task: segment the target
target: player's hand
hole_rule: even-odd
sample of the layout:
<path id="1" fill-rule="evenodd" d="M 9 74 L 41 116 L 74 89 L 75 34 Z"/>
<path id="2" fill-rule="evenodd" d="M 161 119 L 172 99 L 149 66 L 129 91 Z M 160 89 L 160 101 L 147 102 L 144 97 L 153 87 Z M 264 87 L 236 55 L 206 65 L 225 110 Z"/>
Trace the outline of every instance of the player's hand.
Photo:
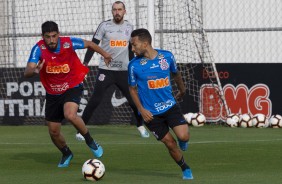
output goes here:
<path id="1" fill-rule="evenodd" d="M 36 68 L 35 69 L 34 73 L 39 73 L 43 66 L 45 62 L 44 58 L 42 61 L 40 59 L 39 62 Z"/>
<path id="2" fill-rule="evenodd" d="M 177 91 L 179 92 L 175 95 L 175 99 L 179 102 L 182 102 L 183 100 L 184 94 L 185 96 L 186 91 Z"/>
<path id="3" fill-rule="evenodd" d="M 148 123 L 153 120 L 153 116 L 151 112 L 145 109 L 141 110 L 143 111 L 140 111 L 142 117 L 144 121 Z"/>
<path id="4" fill-rule="evenodd" d="M 112 60 L 113 59 L 111 55 L 107 53 L 104 57 L 104 61 L 107 67 L 109 67 L 109 65 Z"/>

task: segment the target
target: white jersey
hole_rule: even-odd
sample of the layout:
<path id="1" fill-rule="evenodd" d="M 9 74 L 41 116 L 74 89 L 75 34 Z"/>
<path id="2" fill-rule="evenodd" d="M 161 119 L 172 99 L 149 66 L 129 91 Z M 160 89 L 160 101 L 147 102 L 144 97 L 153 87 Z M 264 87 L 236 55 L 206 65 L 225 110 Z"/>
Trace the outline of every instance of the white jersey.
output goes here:
<path id="1" fill-rule="evenodd" d="M 100 47 L 106 51 L 111 55 L 113 59 L 110 64 L 108 68 L 104 62 L 104 58 L 102 56 L 99 64 L 99 68 L 108 70 L 121 71 L 125 71 L 128 69 L 129 57 L 129 51 L 128 49 L 129 41 L 131 37 L 131 33 L 133 30 L 133 25 L 127 21 L 125 19 L 123 23 L 124 24 L 116 24 L 113 20 L 109 20 L 101 23 L 97 29 L 95 33 L 94 38 L 101 41 L 100 43 Z"/>

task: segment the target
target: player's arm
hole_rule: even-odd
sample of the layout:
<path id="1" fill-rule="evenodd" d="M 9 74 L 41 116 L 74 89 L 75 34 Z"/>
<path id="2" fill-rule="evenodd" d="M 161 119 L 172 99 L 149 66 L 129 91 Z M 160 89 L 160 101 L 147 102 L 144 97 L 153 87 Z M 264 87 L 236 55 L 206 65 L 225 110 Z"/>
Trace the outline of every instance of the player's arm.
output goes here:
<path id="1" fill-rule="evenodd" d="M 34 75 L 39 73 L 41 69 L 42 68 L 45 61 L 46 60 L 41 61 L 40 59 L 38 63 L 39 64 L 32 62 L 28 62 L 26 68 L 25 67 L 24 77 L 28 77 L 27 78 L 34 76 Z"/>
<path id="2" fill-rule="evenodd" d="M 38 46 L 36 44 L 32 49 L 30 56 L 25 69 L 24 73 L 24 77 L 31 77 L 35 75 L 36 74 L 38 74 L 41 69 L 42 68 L 45 61 L 44 60 L 42 61 L 40 60 L 41 54 L 41 52 Z"/>
<path id="3" fill-rule="evenodd" d="M 108 66 L 112 59 L 111 55 L 96 44 L 94 42 L 86 40 L 82 40 L 84 41 L 84 47 L 92 50 L 100 54 L 104 57 L 104 61 L 106 64 Z"/>
<path id="4" fill-rule="evenodd" d="M 186 92 L 186 89 L 184 83 L 182 79 L 181 73 L 178 70 L 176 73 L 172 73 L 172 76 L 176 84 L 178 89 L 178 93 L 176 94 L 175 98 L 178 100 L 182 99 Z"/>
<path id="5" fill-rule="evenodd" d="M 93 56 L 94 52 L 93 50 L 89 49 L 87 49 L 84 59 L 84 60 L 83 64 L 87 66 Z M 101 41 L 95 38 L 94 37 L 93 35 L 92 42 L 95 43 L 97 45 L 99 45 L 100 42 Z"/>
<path id="6" fill-rule="evenodd" d="M 147 122 L 147 123 L 153 120 L 153 116 L 151 112 L 144 108 L 143 105 L 142 105 L 138 95 L 137 88 L 136 86 L 129 86 L 129 91 L 132 98 L 132 99 L 141 115 L 145 122 Z"/>
<path id="7" fill-rule="evenodd" d="M 140 100 L 138 93 L 137 85 L 136 80 L 137 82 L 136 77 L 134 73 L 134 66 L 132 66 L 133 61 L 128 65 L 128 77 L 129 91 L 133 101 L 141 115 L 145 122 L 150 122 L 153 118 L 153 114 L 152 116 L 151 112 L 144 108 Z"/>

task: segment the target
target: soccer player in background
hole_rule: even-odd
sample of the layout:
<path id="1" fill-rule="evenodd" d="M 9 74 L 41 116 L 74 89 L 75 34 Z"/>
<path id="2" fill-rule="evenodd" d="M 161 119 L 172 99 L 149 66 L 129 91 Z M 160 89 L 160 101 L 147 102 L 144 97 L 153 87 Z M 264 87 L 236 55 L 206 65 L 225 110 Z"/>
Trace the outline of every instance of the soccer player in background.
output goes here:
<path id="1" fill-rule="evenodd" d="M 75 51 L 77 49 L 81 49 L 88 48 L 94 50 L 104 56 L 106 63 L 109 63 L 111 59 L 111 55 L 92 42 L 78 38 L 72 37 L 61 37 L 59 32 L 58 25 L 52 21 L 47 21 L 42 24 L 42 40 L 36 43 L 32 50 L 25 69 L 24 76 L 27 77 L 32 77 L 34 74 L 39 73 L 41 81 L 46 91 L 46 96 L 45 119 L 46 119 L 51 139 L 55 146 L 61 151 L 63 155 L 57 167 L 68 167 L 73 156 L 73 154 L 66 142 L 64 137 L 61 132 L 61 123 L 64 118 L 71 122 L 74 127 L 82 134 L 87 144 L 95 157 L 101 157 L 103 153 L 103 149 L 91 136 L 82 119 L 77 114 L 78 109 L 83 89 L 82 83 L 89 69 L 81 63 Z"/>
<path id="2" fill-rule="evenodd" d="M 148 30 L 146 29 L 136 29 L 131 34 L 132 51 L 135 53 L 136 57 L 130 61 L 128 68 L 128 79 L 130 91 L 132 98 L 143 118 L 147 127 L 158 140 L 164 143 L 168 150 L 170 155 L 181 168 L 183 175 L 183 179 L 193 179 L 192 173 L 190 167 L 185 162 L 181 151 L 178 147 L 176 141 L 168 129 L 172 129 L 178 140 L 179 146 L 183 151 L 187 150 L 189 137 L 190 137 L 188 125 L 184 118 L 180 108 L 175 99 L 180 99 L 184 96 L 186 91 L 180 72 L 178 71 L 175 59 L 170 51 L 153 49 L 151 44 L 152 38 Z M 172 89 L 170 82 L 170 74 L 173 77 L 179 90 L 175 97 L 173 96 Z"/>
<path id="3" fill-rule="evenodd" d="M 128 87 L 127 76 L 127 69 L 129 61 L 134 56 L 131 50 L 129 42 L 131 33 L 133 29 L 133 25 L 126 20 L 124 20 L 124 16 L 126 12 L 124 3 L 120 1 L 115 1 L 112 6 L 112 11 L 113 19 L 101 22 L 98 27 L 93 37 L 92 41 L 97 44 L 101 43 L 101 48 L 108 52 L 112 55 L 113 59 L 108 65 L 104 62 L 102 57 L 99 64 L 98 75 L 95 83 L 94 90 L 82 115 L 82 118 L 86 124 L 88 123 L 92 115 L 92 114 L 101 102 L 106 91 L 111 85 L 116 85 L 126 98 L 129 104 L 133 111 L 137 121 L 136 124 L 141 136 L 145 138 L 149 137 L 149 134 L 145 128 L 142 124 L 142 119 L 134 103 L 131 98 Z M 87 65 L 91 59 L 95 51 L 88 49 L 85 56 L 84 60 L 84 64 Z M 84 138 L 77 132 L 76 137 L 77 140 L 83 140 Z"/>

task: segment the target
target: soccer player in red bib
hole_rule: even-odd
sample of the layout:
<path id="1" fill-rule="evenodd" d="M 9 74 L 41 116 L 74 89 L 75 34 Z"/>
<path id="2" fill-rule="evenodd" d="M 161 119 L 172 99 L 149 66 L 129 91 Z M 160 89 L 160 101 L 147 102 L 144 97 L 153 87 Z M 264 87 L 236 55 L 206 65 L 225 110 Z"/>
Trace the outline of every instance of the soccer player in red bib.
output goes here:
<path id="1" fill-rule="evenodd" d="M 41 81 L 46 91 L 46 96 L 45 119 L 46 119 L 51 139 L 57 148 L 61 151 L 63 155 L 57 167 L 68 167 L 73 156 L 73 154 L 69 147 L 68 147 L 64 137 L 61 132 L 61 123 L 63 119 L 67 119 L 84 137 L 86 143 L 96 158 L 102 157 L 103 149 L 91 136 L 82 119 L 77 114 L 78 109 L 83 89 L 82 83 L 89 69 L 82 64 L 75 51 L 77 49 L 89 48 L 97 52 L 103 56 L 107 65 L 112 60 L 111 55 L 106 52 L 93 42 L 73 37 L 61 37 L 59 32 L 58 25 L 52 21 L 47 21 L 42 24 L 42 38 L 32 49 L 24 74 L 25 77 L 32 77 L 34 74 L 39 73 Z"/>

